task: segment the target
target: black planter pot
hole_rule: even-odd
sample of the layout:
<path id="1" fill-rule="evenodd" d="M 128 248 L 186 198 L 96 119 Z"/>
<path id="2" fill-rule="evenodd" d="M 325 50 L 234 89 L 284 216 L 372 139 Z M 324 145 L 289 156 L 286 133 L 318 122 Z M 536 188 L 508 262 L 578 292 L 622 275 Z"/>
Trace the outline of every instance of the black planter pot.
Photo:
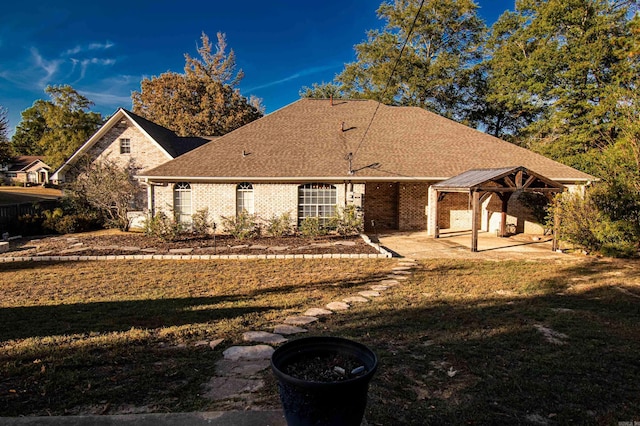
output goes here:
<path id="1" fill-rule="evenodd" d="M 346 339 L 334 337 L 308 337 L 290 341 L 275 350 L 271 359 L 271 367 L 278 380 L 280 396 L 288 426 L 300 426 L 304 425 L 327 426 L 331 425 L 360 426 L 367 401 L 368 385 L 377 368 L 377 359 L 375 354 L 367 347 L 359 343 Z M 328 354 L 338 354 L 357 358 L 367 373 L 342 381 L 322 382 L 301 380 L 284 373 L 287 366 L 300 359 L 315 355 L 325 355 Z"/>

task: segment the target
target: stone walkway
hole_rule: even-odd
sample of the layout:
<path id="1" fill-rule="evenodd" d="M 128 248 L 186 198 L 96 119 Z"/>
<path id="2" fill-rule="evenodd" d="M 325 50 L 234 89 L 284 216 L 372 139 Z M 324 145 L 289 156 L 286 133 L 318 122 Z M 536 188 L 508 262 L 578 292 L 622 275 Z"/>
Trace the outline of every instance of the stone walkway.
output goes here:
<path id="1" fill-rule="evenodd" d="M 227 347 L 223 352 L 223 358 L 216 363 L 216 376 L 212 377 L 205 386 L 204 397 L 216 401 L 228 401 L 243 409 L 250 409 L 252 402 L 251 394 L 261 389 L 264 385 L 261 375 L 270 365 L 270 359 L 275 347 L 298 335 L 305 333 L 323 316 L 345 313 L 355 304 L 364 303 L 374 303 L 377 298 L 383 297 L 385 292 L 389 291 L 411 277 L 417 263 L 412 259 L 399 259 L 397 266 L 392 268 L 385 278 L 369 283 L 369 290 L 364 290 L 354 294 L 345 294 L 342 299 L 333 301 L 321 307 L 314 307 L 306 310 L 298 315 L 290 316 L 282 319 L 281 323 L 274 325 L 270 331 L 259 330 L 243 332 L 243 339 L 248 345 Z"/>

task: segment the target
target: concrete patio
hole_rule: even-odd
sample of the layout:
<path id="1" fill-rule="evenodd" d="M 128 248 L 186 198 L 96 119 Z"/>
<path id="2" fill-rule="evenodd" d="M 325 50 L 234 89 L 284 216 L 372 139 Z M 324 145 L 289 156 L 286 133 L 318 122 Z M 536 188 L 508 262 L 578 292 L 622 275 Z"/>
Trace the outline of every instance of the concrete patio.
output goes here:
<path id="1" fill-rule="evenodd" d="M 505 238 L 497 237 L 495 233 L 479 232 L 478 237 L 478 252 L 471 252 L 471 230 L 442 230 L 438 239 L 428 236 L 426 231 L 382 233 L 378 235 L 380 245 L 391 251 L 396 255 L 417 259 L 439 258 L 495 260 L 558 259 L 568 255 L 552 251 L 550 237 L 521 234 Z"/>

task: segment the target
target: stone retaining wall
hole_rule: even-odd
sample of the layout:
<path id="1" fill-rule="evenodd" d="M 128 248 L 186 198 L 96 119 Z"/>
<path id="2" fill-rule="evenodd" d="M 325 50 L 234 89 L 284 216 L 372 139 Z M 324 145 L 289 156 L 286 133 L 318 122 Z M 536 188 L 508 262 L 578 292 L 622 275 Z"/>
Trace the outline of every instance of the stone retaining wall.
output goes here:
<path id="1" fill-rule="evenodd" d="M 380 253 L 364 253 L 360 254 L 356 253 L 351 254 L 339 253 L 309 254 L 270 254 L 248 255 L 178 255 L 118 255 L 96 256 L 30 256 L 0 257 L 0 263 L 38 261 L 90 261 L 137 260 L 245 260 L 268 259 L 352 259 L 367 258 L 371 259 L 388 258 L 392 258 L 392 253 L 380 246 L 371 242 L 371 240 L 365 235 L 360 235 L 365 242 L 376 249 Z"/>

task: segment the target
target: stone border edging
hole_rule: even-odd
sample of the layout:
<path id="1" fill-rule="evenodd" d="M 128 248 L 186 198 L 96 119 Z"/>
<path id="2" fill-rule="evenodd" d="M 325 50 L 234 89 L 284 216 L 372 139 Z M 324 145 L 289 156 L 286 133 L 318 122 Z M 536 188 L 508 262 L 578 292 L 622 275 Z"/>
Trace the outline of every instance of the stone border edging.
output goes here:
<path id="1" fill-rule="evenodd" d="M 245 260 L 268 259 L 354 259 L 369 258 L 373 259 L 386 258 L 391 258 L 392 254 L 383 248 L 371 242 L 367 235 L 361 234 L 361 236 L 365 242 L 376 249 L 379 253 L 375 254 L 357 253 L 350 254 L 338 253 L 310 254 L 271 254 L 249 255 L 235 255 L 233 254 L 223 255 L 127 255 L 87 256 L 34 256 L 0 257 L 0 263 L 23 262 L 32 261 L 36 262 L 51 261 L 94 261 L 133 260 Z"/>

